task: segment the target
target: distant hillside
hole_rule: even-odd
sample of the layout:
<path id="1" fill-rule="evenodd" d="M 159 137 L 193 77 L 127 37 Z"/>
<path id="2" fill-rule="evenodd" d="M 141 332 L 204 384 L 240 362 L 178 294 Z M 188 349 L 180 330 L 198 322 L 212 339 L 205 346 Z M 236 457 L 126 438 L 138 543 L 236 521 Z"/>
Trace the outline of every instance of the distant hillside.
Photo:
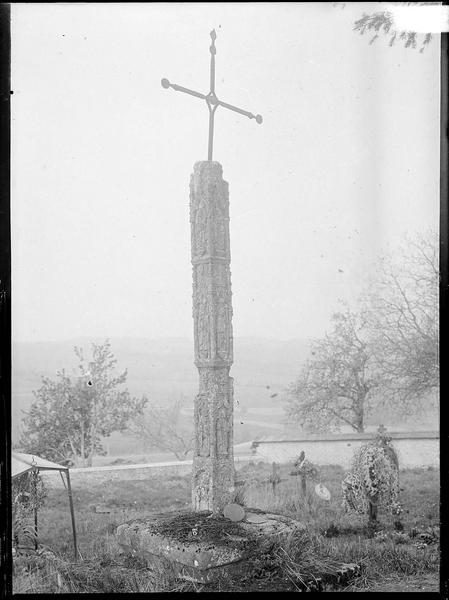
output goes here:
<path id="1" fill-rule="evenodd" d="M 236 414 L 242 413 L 257 428 L 256 421 L 262 429 L 278 428 L 283 418 L 283 411 L 280 401 L 283 388 L 294 380 L 308 352 L 308 340 L 279 341 L 261 338 L 235 338 L 234 343 L 234 364 L 230 373 L 234 377 Z M 145 394 L 149 399 L 162 403 L 177 398 L 184 397 L 187 407 L 198 391 L 198 374 L 193 362 L 193 341 L 185 338 L 150 339 L 136 338 L 110 338 L 112 349 L 118 361 L 117 368 L 129 370 L 127 386 L 131 394 L 138 396 Z M 77 359 L 73 351 L 75 345 L 80 346 L 89 352 L 92 342 L 103 343 L 103 339 L 82 338 L 59 342 L 13 343 L 13 430 L 17 433 L 22 411 L 27 409 L 33 400 L 32 391 L 39 387 L 42 375 L 54 377 L 57 371 L 64 368 L 68 374 L 76 374 Z M 238 417 L 239 426 L 243 417 Z"/>
<path id="2" fill-rule="evenodd" d="M 284 388 L 295 379 L 308 353 L 308 341 L 300 339 L 281 341 L 259 338 L 235 338 L 234 343 L 234 363 L 230 373 L 234 378 L 235 402 L 234 437 L 236 444 L 266 436 L 279 437 L 286 429 L 293 435 L 299 432 L 297 426 L 284 427 L 284 406 L 282 402 Z M 193 362 L 193 341 L 185 338 L 151 339 L 111 338 L 112 349 L 118 361 L 117 369 L 128 369 L 127 386 L 131 394 L 137 396 L 145 395 L 151 400 L 161 404 L 176 399 L 184 399 L 184 418 L 191 422 L 193 418 L 193 399 L 198 390 L 198 374 Z M 92 342 L 103 343 L 103 339 L 88 339 L 84 338 L 59 342 L 17 343 L 13 345 L 13 437 L 17 437 L 22 416 L 21 412 L 29 407 L 34 398 L 32 392 L 40 386 L 42 374 L 53 378 L 57 371 L 64 368 L 68 374 L 76 375 L 77 359 L 73 351 L 75 345 L 83 347 L 88 353 Z M 367 425 L 382 423 L 395 430 L 406 429 L 434 429 L 438 427 L 438 414 L 435 409 L 423 415 L 397 419 L 385 409 L 367 418 Z M 145 452 L 141 444 L 125 435 L 115 433 L 104 442 L 110 456 L 120 456 Z"/>

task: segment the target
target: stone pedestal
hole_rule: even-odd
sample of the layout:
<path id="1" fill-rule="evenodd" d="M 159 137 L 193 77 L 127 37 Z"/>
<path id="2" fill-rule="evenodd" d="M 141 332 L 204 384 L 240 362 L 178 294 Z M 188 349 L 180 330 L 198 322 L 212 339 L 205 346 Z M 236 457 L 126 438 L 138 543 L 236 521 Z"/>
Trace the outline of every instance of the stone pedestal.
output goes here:
<path id="1" fill-rule="evenodd" d="M 246 559 L 259 553 L 278 536 L 290 533 L 303 525 L 285 516 L 263 513 L 262 511 L 252 512 L 248 509 L 244 521 L 237 523 L 228 520 L 221 516 L 205 512 L 195 513 L 163 514 L 122 524 L 117 528 L 116 539 L 124 554 L 135 556 L 151 565 L 163 564 L 166 559 L 179 578 L 200 583 L 208 583 L 220 580 L 223 584 L 230 577 L 237 577 L 244 574 L 248 566 Z"/>
<path id="2" fill-rule="evenodd" d="M 279 554 L 273 553 L 273 549 L 294 534 L 297 544 L 309 545 L 309 536 L 304 525 L 295 520 L 283 515 L 269 513 L 256 509 L 245 508 L 244 520 L 235 523 L 222 516 L 207 512 L 181 512 L 173 514 L 165 513 L 124 523 L 117 528 L 116 540 L 122 551 L 122 557 L 127 562 L 130 557 L 147 564 L 149 568 L 168 568 L 175 577 L 201 584 L 213 584 L 212 591 L 324 591 L 346 583 L 352 577 L 360 572 L 360 565 L 354 564 L 317 564 L 316 569 L 308 562 L 303 571 L 300 564 L 296 575 L 285 570 L 279 562 Z"/>
<path id="3" fill-rule="evenodd" d="M 195 164 L 190 186 L 191 258 L 193 270 L 193 307 L 195 364 L 199 372 L 199 392 L 194 401 L 194 419 L 195 441 L 193 463 L 192 502 L 194 511 L 208 510 L 218 514 L 230 500 L 234 485 L 233 442 L 233 379 L 228 375 L 233 361 L 229 223 L 229 203 L 228 184 L 222 179 L 222 166 L 217 162 L 202 161 Z"/>

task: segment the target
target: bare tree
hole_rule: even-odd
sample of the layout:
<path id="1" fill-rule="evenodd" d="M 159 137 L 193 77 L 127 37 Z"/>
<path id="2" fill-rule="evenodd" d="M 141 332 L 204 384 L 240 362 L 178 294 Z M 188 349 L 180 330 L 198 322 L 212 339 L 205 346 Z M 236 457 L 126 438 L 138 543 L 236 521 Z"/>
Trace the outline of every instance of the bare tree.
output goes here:
<path id="1" fill-rule="evenodd" d="M 438 238 L 435 233 L 429 232 L 412 238 L 406 238 L 405 243 L 396 253 L 382 258 L 373 286 L 368 295 L 369 307 L 365 314 L 370 331 L 375 362 L 382 375 L 384 389 L 402 404 L 420 406 L 415 403 L 439 388 L 438 329 L 439 325 L 438 304 L 439 282 L 438 251 Z"/>
<path id="2" fill-rule="evenodd" d="M 377 273 L 364 296 L 359 314 L 348 311 L 337 313 L 333 316 L 334 328 L 331 333 L 313 343 L 311 357 L 304 366 L 298 379 L 288 390 L 287 414 L 290 420 L 300 423 L 305 429 L 318 431 L 329 430 L 345 424 L 359 432 L 363 432 L 367 413 L 384 408 L 399 414 L 418 413 L 428 408 L 439 387 L 438 332 L 438 301 L 439 281 L 438 258 L 438 238 L 434 232 L 406 238 L 404 245 L 392 255 L 384 256 L 379 262 Z"/>
<path id="3" fill-rule="evenodd" d="M 132 420 L 128 426 L 128 432 L 142 440 L 148 448 L 156 449 L 174 454 L 178 460 L 183 460 L 193 448 L 193 425 L 183 420 L 182 413 L 182 400 L 177 400 L 164 407 L 159 406 L 155 403 L 149 403 L 146 407 L 144 416 Z"/>
<path id="4" fill-rule="evenodd" d="M 332 318 L 334 325 L 332 332 L 313 342 L 311 349 L 311 357 L 304 366 L 298 379 L 288 390 L 287 414 L 290 419 L 300 424 L 306 429 L 312 431 L 330 430 L 346 424 L 359 433 L 364 431 L 366 413 L 371 409 L 373 395 L 378 385 L 378 379 L 371 367 L 371 356 L 365 324 L 360 315 L 347 309 L 343 312 L 335 313 Z"/>

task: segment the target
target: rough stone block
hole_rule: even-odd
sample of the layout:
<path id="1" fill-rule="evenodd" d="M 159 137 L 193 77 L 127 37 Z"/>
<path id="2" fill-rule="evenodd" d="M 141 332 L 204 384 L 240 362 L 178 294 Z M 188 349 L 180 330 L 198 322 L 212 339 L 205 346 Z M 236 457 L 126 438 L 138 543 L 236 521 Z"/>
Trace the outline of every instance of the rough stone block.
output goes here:
<path id="1" fill-rule="evenodd" d="M 272 543 L 275 537 L 303 527 L 300 523 L 284 516 L 266 513 L 255 509 L 247 509 L 245 519 L 237 523 L 208 512 L 192 513 L 163 514 L 143 519 L 134 520 L 119 526 L 116 532 L 116 540 L 124 552 L 141 558 L 149 564 L 164 560 L 168 560 L 179 577 L 200 583 L 207 583 L 238 574 L 240 569 L 245 570 L 245 557 Z"/>

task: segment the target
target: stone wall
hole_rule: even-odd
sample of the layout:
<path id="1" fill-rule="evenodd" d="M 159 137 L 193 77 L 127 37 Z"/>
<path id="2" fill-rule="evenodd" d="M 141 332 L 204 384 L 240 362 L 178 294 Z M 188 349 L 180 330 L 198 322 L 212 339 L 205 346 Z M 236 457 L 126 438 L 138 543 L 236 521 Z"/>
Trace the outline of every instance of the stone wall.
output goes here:
<path id="1" fill-rule="evenodd" d="M 84 468 L 76 468 L 70 469 L 70 477 L 72 486 L 75 490 L 77 486 L 94 485 L 112 481 L 149 480 L 162 482 L 169 477 L 184 476 L 190 476 L 192 469 L 192 461 L 181 461 L 177 462 L 151 463 L 146 464 L 126 465 Z M 63 488 L 63 483 L 58 471 L 43 471 L 42 475 L 47 485 L 51 487 Z M 248 457 L 236 457 L 234 461 L 237 469 L 240 463 L 245 463 L 253 459 L 252 455 Z"/>
<path id="2" fill-rule="evenodd" d="M 311 436 L 295 440 L 264 440 L 253 443 L 254 458 L 269 462 L 286 463 L 296 458 L 301 451 L 305 452 L 307 459 L 318 465 L 333 464 L 348 468 L 350 465 L 354 450 L 373 438 L 373 434 L 342 434 L 340 435 Z M 417 432 L 403 433 L 388 433 L 393 438 L 392 442 L 398 453 L 400 468 L 431 467 L 439 467 L 439 432 Z"/>
<path id="3" fill-rule="evenodd" d="M 336 464 L 348 469 L 354 450 L 373 438 L 373 434 L 345 434 L 337 436 L 317 436 L 294 440 L 266 440 L 253 442 L 253 455 L 234 457 L 234 463 L 236 468 L 251 461 L 286 463 L 296 458 L 303 449 L 309 460 L 319 465 Z M 73 489 L 79 486 L 92 485 L 113 481 L 149 480 L 162 482 L 169 477 L 184 476 L 190 475 L 192 470 L 192 461 L 171 462 L 69 469 Z M 401 468 L 439 467 L 439 432 L 412 432 L 410 433 L 391 433 L 394 445 L 398 452 Z M 58 471 L 49 471 L 41 473 L 50 487 L 64 488 Z"/>

